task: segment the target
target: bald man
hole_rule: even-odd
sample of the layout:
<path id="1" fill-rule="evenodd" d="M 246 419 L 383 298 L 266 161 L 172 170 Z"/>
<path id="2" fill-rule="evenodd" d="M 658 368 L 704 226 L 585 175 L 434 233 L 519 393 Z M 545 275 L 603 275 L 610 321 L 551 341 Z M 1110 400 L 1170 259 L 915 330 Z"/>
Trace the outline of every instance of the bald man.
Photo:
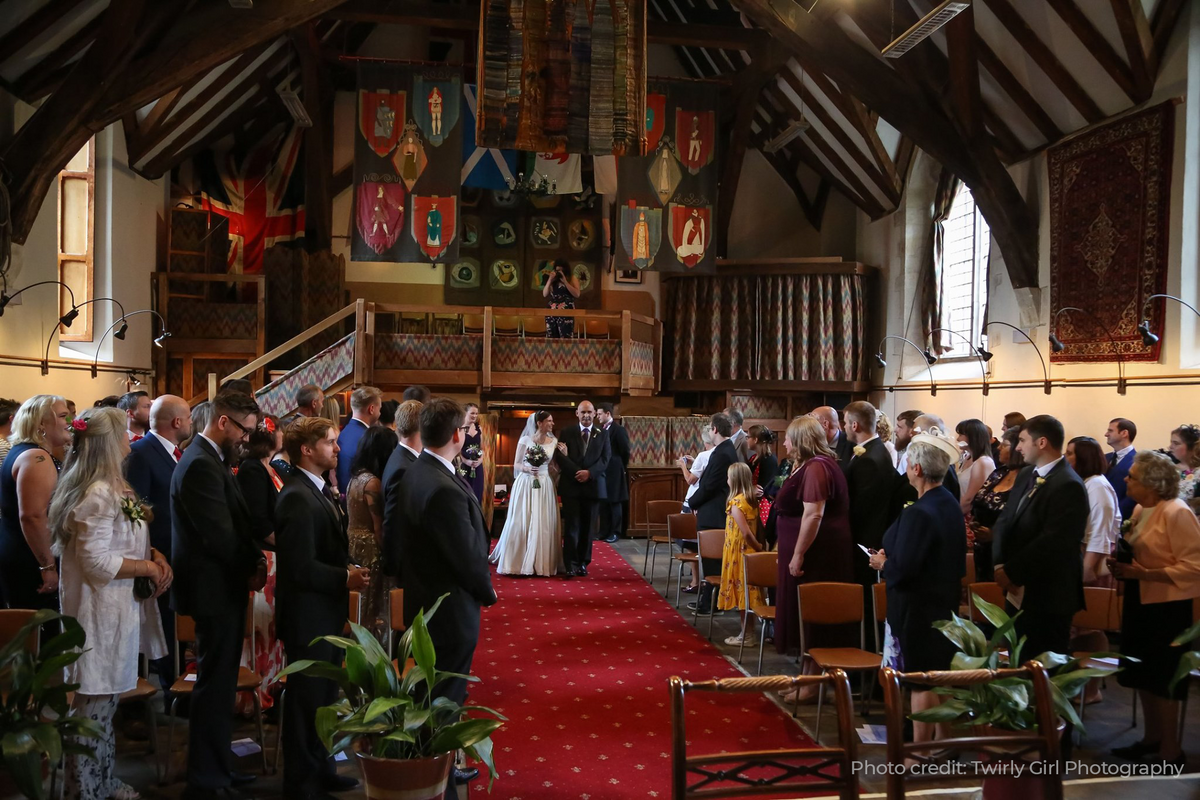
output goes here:
<path id="1" fill-rule="evenodd" d="M 832 407 L 822 406 L 813 410 L 811 414 L 821 425 L 825 433 L 828 446 L 835 452 L 840 466 L 844 473 L 849 469 L 849 465 L 852 458 L 854 445 L 843 432 L 838 413 Z"/>
<path id="2" fill-rule="evenodd" d="M 126 477 L 138 497 L 148 500 L 154 512 L 153 519 L 149 524 L 151 545 L 171 561 L 171 542 L 170 486 L 175 467 L 182 454 L 180 445 L 191 436 L 191 410 L 183 398 L 172 395 L 164 395 L 154 399 L 149 412 L 149 433 L 132 444 L 125 465 Z M 172 641 L 174 634 L 174 616 L 169 607 L 169 592 L 157 598 L 167 642 Z M 154 662 L 165 692 L 174 681 L 172 661 L 169 656 Z"/>

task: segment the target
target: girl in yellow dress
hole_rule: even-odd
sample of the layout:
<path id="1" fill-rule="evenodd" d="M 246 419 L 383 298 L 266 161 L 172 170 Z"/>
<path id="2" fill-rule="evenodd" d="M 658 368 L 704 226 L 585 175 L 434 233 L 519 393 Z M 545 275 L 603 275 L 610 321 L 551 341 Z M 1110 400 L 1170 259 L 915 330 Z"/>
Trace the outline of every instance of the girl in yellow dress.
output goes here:
<path id="1" fill-rule="evenodd" d="M 762 546 L 756 537 L 758 518 L 751 500 L 755 497 L 753 477 L 749 466 L 744 463 L 735 463 L 728 469 L 728 482 L 730 493 L 727 503 L 727 513 L 720 588 L 716 606 L 720 610 L 739 609 L 743 629 L 740 635 L 728 637 L 725 641 L 727 645 L 737 645 L 756 646 L 757 642 L 752 633 L 746 634 L 745 590 L 743 584 L 743 554 L 748 551 L 753 552 L 761 550 Z M 749 590 L 749 604 L 765 604 L 764 589 L 755 587 Z"/>

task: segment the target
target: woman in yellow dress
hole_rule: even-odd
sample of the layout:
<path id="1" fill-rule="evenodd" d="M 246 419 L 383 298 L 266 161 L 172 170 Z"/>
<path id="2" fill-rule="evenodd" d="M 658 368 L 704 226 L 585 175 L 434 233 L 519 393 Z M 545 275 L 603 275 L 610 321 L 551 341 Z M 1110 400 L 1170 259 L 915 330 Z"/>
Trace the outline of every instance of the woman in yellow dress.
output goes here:
<path id="1" fill-rule="evenodd" d="M 758 516 L 751 501 L 755 498 L 753 477 L 750 468 L 744 463 L 739 462 L 730 466 L 728 472 L 729 497 L 727 501 L 727 513 L 720 588 L 717 600 L 718 610 L 739 609 L 742 626 L 740 635 L 728 637 L 724 643 L 734 646 L 740 645 L 755 646 L 757 642 L 752 633 L 746 633 L 746 593 L 743 584 L 743 557 L 745 552 L 756 552 L 764 548 L 756 536 Z M 765 594 L 762 588 L 754 587 L 749 589 L 749 605 L 765 605 Z"/>

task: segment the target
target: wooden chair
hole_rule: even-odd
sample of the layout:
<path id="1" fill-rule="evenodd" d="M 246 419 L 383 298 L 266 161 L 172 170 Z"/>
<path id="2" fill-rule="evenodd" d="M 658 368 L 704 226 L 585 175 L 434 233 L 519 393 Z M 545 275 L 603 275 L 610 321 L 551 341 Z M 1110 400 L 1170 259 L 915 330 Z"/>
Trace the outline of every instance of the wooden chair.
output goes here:
<path id="1" fill-rule="evenodd" d="M 858 584 L 827 582 L 815 582 L 798 585 L 800 640 L 800 656 L 807 655 L 824 674 L 833 669 L 867 673 L 863 694 L 867 713 L 870 705 L 870 689 L 874 681 L 874 675 L 883 662 L 879 654 L 865 650 L 865 613 L 862 587 Z M 807 648 L 805 638 L 805 623 L 822 625 L 836 625 L 858 623 L 860 630 L 860 644 L 858 648 L 847 647 L 829 648 Z M 819 741 L 824 696 L 823 686 L 818 698 L 817 724 L 814 738 Z M 799 700 L 798 694 L 794 715 L 798 714 Z"/>
<path id="2" fill-rule="evenodd" d="M 1085 607 L 1074 615 L 1072 625 L 1077 628 L 1102 631 L 1106 633 L 1120 631 L 1120 601 L 1115 587 L 1106 587 L 1084 586 Z M 1084 659 L 1080 667 L 1103 667 L 1108 665 L 1090 661 L 1091 653 L 1079 651 L 1072 654 L 1076 658 Z M 1088 692 L 1084 691 L 1078 695 L 1079 714 L 1082 721 L 1085 711 L 1085 697 Z"/>
<path id="3" fill-rule="evenodd" d="M 668 548 L 668 554 L 674 556 L 673 545 L 685 541 L 695 542 L 697 526 L 696 515 L 688 513 L 668 514 L 667 521 L 667 536 L 653 536 L 653 551 L 651 555 L 650 575 L 654 576 L 654 566 L 657 549 L 660 544 L 666 544 Z M 672 570 L 668 568 L 664 598 L 669 598 L 669 592 Z M 683 561 L 678 561 L 678 580 L 682 581 L 682 571 Z M 679 588 L 677 584 L 677 598 L 676 607 L 678 607 L 679 596 Z"/>
<path id="4" fill-rule="evenodd" d="M 768 622 L 774 623 L 776 615 L 776 607 L 768 604 L 750 605 L 749 592 L 750 588 L 775 589 L 778 581 L 778 552 L 769 551 L 743 554 L 743 563 L 744 608 L 759 621 L 759 651 L 757 672 L 761 676 L 766 626 Z M 741 663 L 744 646 L 744 631 L 743 642 L 739 647 L 738 663 Z"/>
<path id="5" fill-rule="evenodd" d="M 0 649 L 6 647 L 14 640 L 21 630 L 34 616 L 37 611 L 29 609 L 6 609 L 0 608 Z M 40 650 L 40 627 L 35 627 L 27 634 L 26 649 L 35 654 Z"/>
<path id="6" fill-rule="evenodd" d="M 967 590 L 968 608 L 971 621 L 977 623 L 987 623 L 986 619 L 974 604 L 973 597 L 977 595 L 986 602 L 1004 608 L 1005 604 L 1005 593 L 997 583 L 991 582 L 968 583 Z"/>
<path id="7" fill-rule="evenodd" d="M 463 332 L 467 335 L 482 335 L 484 332 L 484 318 L 482 314 L 465 314 L 462 316 Z"/>
<path id="8" fill-rule="evenodd" d="M 547 329 L 546 321 L 546 317 L 542 315 L 525 315 L 520 318 L 520 322 L 523 336 L 541 337 L 545 337 Z"/>
<path id="9" fill-rule="evenodd" d="M 646 548 L 643 567 L 643 575 L 646 575 L 646 570 L 649 564 L 650 556 L 650 548 L 653 543 L 653 535 L 655 531 L 665 532 L 668 515 L 682 513 L 682 502 L 675 500 L 652 500 L 647 502 L 646 511 L 646 521 L 643 528 L 646 540 Z M 649 579 L 653 582 L 653 574 Z"/>
<path id="10" fill-rule="evenodd" d="M 886 750 L 889 768 L 886 780 L 888 800 L 898 800 L 905 797 L 906 759 L 913 759 L 921 763 L 934 763 L 934 753 L 987 752 L 1006 760 L 1040 761 L 1044 764 L 1058 764 L 1060 760 L 1060 740 L 1050 681 L 1045 668 L 1034 660 L 1019 669 L 941 671 L 921 673 L 901 673 L 886 666 L 880 672 L 880 680 L 883 685 L 887 734 Z M 966 736 L 920 742 L 907 742 L 904 732 L 905 710 L 904 685 L 928 687 L 939 686 L 972 686 L 1012 677 L 1027 677 L 1032 679 L 1035 709 L 1038 723 L 1037 731 L 1005 733 L 997 736 Z M 1047 771 L 1044 786 L 1049 800 L 1063 800 L 1062 771 Z"/>
<path id="11" fill-rule="evenodd" d="M 712 638 L 713 620 L 717 611 L 717 595 L 719 590 L 721 578 L 720 574 L 706 576 L 703 563 L 705 559 L 721 561 L 723 557 L 725 531 L 722 529 L 700 530 L 697 535 L 698 541 L 698 562 L 700 590 L 697 594 L 697 607 L 693 615 L 693 624 L 696 625 L 698 619 L 700 599 L 706 585 L 714 587 L 710 599 L 710 608 L 708 634 L 709 642 Z"/>
<path id="12" fill-rule="evenodd" d="M 609 339 L 611 336 L 609 325 L 607 320 L 599 319 L 592 319 L 584 318 L 584 337 L 590 339 Z"/>
<path id="13" fill-rule="evenodd" d="M 155 779 L 159 782 L 162 778 L 161 758 L 157 742 L 157 718 L 152 700 L 159 692 L 159 687 L 152 683 L 145 677 L 148 673 L 148 666 L 144 657 L 139 655 L 139 666 L 137 683 L 134 688 L 118 696 L 118 707 L 124 707 L 140 704 L 144 710 L 149 731 L 148 746 L 148 753 L 154 756 Z"/>
<path id="14" fill-rule="evenodd" d="M 521 335 L 521 317 L 512 315 L 497 315 L 493 317 L 493 332 L 495 336 L 517 337 Z"/>
<path id="15" fill-rule="evenodd" d="M 772 795 L 801 795 L 835 793 L 842 800 L 855 800 L 859 795 L 857 772 L 852 768 L 856 761 L 857 735 L 853 728 L 854 714 L 848 677 L 842 670 L 832 670 L 828 675 L 816 676 L 738 678 L 693 682 L 674 676 L 670 678 L 672 737 L 671 795 L 673 800 L 759 796 L 769 791 Z M 838 715 L 839 746 L 688 755 L 684 701 L 688 692 L 747 693 L 759 694 L 766 691 L 796 690 L 811 685 L 832 686 Z M 770 768 L 769 786 L 747 775 L 760 767 Z"/>
<path id="16" fill-rule="evenodd" d="M 457 314 L 435 313 L 431 315 L 432 329 L 427 332 L 439 335 L 462 335 L 464 332 L 464 317 Z M 482 322 L 482 317 L 480 317 L 479 326 L 481 332 L 483 327 Z"/>
<path id="17" fill-rule="evenodd" d="M 402 678 L 415 666 L 415 659 L 408 658 L 402 670 L 396 657 L 396 651 L 397 641 L 395 636 L 396 632 L 402 634 L 406 629 L 404 618 L 403 588 L 391 589 L 389 597 L 390 613 L 389 656 L 393 658 L 393 665 Z"/>
<path id="18" fill-rule="evenodd" d="M 170 692 L 173 698 L 171 705 L 171 717 L 168 727 L 168 740 L 166 754 L 166 763 L 162 780 L 169 783 L 171 775 L 170 761 L 173 750 L 173 734 L 177 717 L 176 710 L 180 698 L 186 696 L 190 698 L 196 686 L 196 680 L 188 680 L 183 671 L 181 643 L 196 641 L 195 622 L 192 617 L 176 614 L 175 638 L 172 655 L 178 677 L 171 687 Z M 250 692 L 254 703 L 263 773 L 268 771 L 261 702 L 257 691 L 263 680 L 259 674 L 245 667 L 240 667 L 236 687 L 237 692 Z M 252 604 L 247 609 L 248 622 L 246 630 L 253 643 Z M 282 705 L 280 705 L 280 719 L 282 720 Z"/>
<path id="19" fill-rule="evenodd" d="M 872 586 L 873 596 L 873 609 L 874 623 L 876 627 L 876 636 L 877 652 L 882 656 L 883 652 L 887 609 L 886 583 L 881 581 Z"/>
<path id="20" fill-rule="evenodd" d="M 428 334 L 432 332 L 429 329 L 430 320 L 425 313 L 413 312 L 401 312 L 399 315 L 399 324 L 396 333 L 413 334 Z"/>
<path id="21" fill-rule="evenodd" d="M 677 565 L 677 590 L 675 607 L 679 608 L 681 602 L 682 586 L 682 577 L 684 565 L 691 565 L 692 570 L 698 570 L 697 562 L 699 557 L 696 552 L 682 551 L 673 555 L 673 558 Z"/>

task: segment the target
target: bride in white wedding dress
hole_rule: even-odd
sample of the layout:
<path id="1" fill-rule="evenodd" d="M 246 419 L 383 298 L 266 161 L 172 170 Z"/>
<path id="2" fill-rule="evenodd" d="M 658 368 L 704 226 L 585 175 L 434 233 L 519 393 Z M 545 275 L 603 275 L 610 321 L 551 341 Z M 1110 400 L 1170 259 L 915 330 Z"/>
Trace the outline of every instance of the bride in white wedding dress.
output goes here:
<path id="1" fill-rule="evenodd" d="M 541 410 L 530 416 L 517 446 L 514 467 L 514 480 L 509 498 L 508 515 L 500 538 L 489 559 L 501 574 L 551 576 L 559 571 L 562 557 L 559 513 L 555 486 L 549 475 L 549 467 L 558 443 L 552 433 L 553 419 L 549 411 Z M 547 461 L 535 469 L 526 462 L 527 451 L 534 445 L 541 446 Z"/>

